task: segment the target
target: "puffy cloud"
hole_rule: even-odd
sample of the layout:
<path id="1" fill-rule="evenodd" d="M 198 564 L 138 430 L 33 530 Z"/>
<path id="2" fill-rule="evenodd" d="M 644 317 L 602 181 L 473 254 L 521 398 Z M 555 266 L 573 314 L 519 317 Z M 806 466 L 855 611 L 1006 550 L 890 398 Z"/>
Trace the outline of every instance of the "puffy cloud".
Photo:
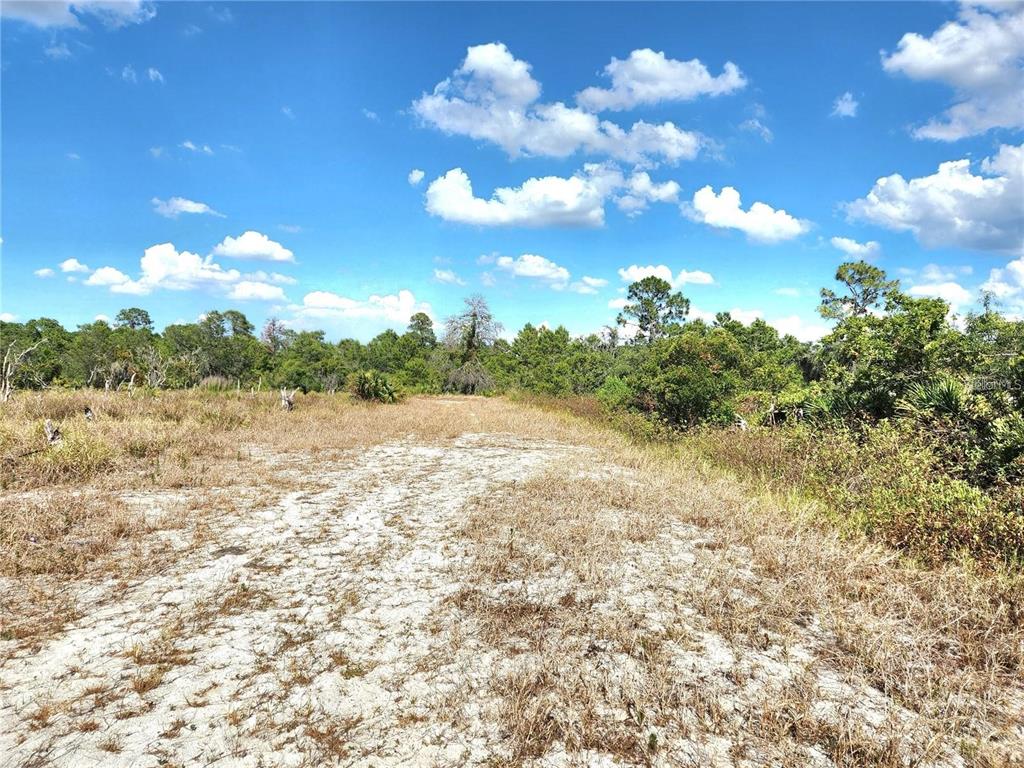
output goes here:
<path id="1" fill-rule="evenodd" d="M 490 199 L 475 197 L 469 177 L 461 168 L 455 168 L 432 182 L 426 192 L 427 211 L 446 220 L 485 226 L 511 226 L 540 227 L 557 226 L 598 227 L 604 224 L 606 201 L 610 196 L 627 215 L 635 215 L 647 207 L 648 202 L 675 202 L 679 189 L 677 182 L 654 183 L 646 172 L 637 172 L 628 177 L 612 164 L 585 164 L 581 171 L 568 178 L 552 176 L 528 179 L 521 186 L 497 188 Z"/>
<path id="2" fill-rule="evenodd" d="M 601 121 L 594 114 L 559 102 L 539 103 L 540 84 L 531 76 L 529 64 L 515 58 L 502 42 L 468 47 L 466 58 L 452 76 L 437 84 L 432 93 L 424 95 L 413 103 L 412 109 L 424 122 L 449 134 L 466 136 L 496 144 L 513 157 L 524 155 L 566 157 L 578 151 L 590 154 L 605 155 L 628 162 L 643 163 L 662 160 L 673 163 L 694 158 L 706 141 L 701 135 L 683 130 L 669 122 L 653 125 L 640 120 L 627 130 L 609 121 Z"/>
<path id="3" fill-rule="evenodd" d="M 226 270 L 214 262 L 212 256 L 202 257 L 197 254 L 185 251 L 179 252 L 171 242 L 148 247 L 140 261 L 140 277 L 135 280 L 114 267 L 102 267 L 91 274 L 86 281 L 87 285 L 108 287 L 114 293 L 146 295 L 156 289 L 185 290 L 203 287 L 227 287 L 240 281 L 241 275 L 237 270 Z"/>
<path id="4" fill-rule="evenodd" d="M 670 268 L 664 265 L 650 265 L 646 266 L 633 265 L 618 269 L 619 278 L 624 282 L 631 284 L 649 276 L 653 276 L 658 277 L 667 282 L 672 283 L 674 279 L 673 274 Z"/>
<path id="5" fill-rule="evenodd" d="M 833 237 L 829 240 L 832 246 L 852 257 L 863 258 L 871 258 L 880 254 L 881 246 L 877 241 L 870 241 L 862 243 L 852 239 L 843 237 Z"/>
<path id="6" fill-rule="evenodd" d="M 213 254 L 230 258 L 249 259 L 260 259 L 274 261 L 295 261 L 293 252 L 267 236 L 256 231 L 249 230 L 237 237 L 228 236 L 219 244 L 214 247 Z"/>
<path id="7" fill-rule="evenodd" d="M 165 82 L 164 78 L 161 72 L 155 68 L 151 67 L 147 69 L 147 75 L 149 80 L 153 82 L 158 82 L 162 84 Z"/>
<path id="8" fill-rule="evenodd" d="M 629 110 L 641 105 L 650 105 L 671 101 L 691 101 L 701 96 L 717 96 L 741 89 L 746 85 L 746 80 L 737 66 L 731 62 L 726 62 L 720 75 L 713 76 L 699 59 L 684 61 L 667 58 L 664 53 L 645 48 L 632 51 L 626 60 L 614 58 L 603 70 L 612 82 L 611 88 L 589 87 L 577 94 L 577 103 L 586 109 L 596 112 L 607 110 Z"/>
<path id="9" fill-rule="evenodd" d="M 688 284 L 698 284 L 707 285 L 715 283 L 712 274 L 699 270 L 689 271 L 684 269 L 674 276 L 670 268 L 665 265 L 631 265 L 618 270 L 619 277 L 624 282 L 630 284 L 649 276 L 654 276 L 666 281 L 675 288 Z"/>
<path id="10" fill-rule="evenodd" d="M 604 222 L 604 195 L 602 190 L 581 175 L 565 178 L 553 176 L 527 179 L 520 187 L 498 187 L 490 199 L 475 198 L 469 176 L 460 168 L 454 168 L 431 183 L 426 192 L 426 208 L 429 213 L 449 221 L 486 226 L 521 226 L 532 227 L 555 226 L 601 226 Z"/>
<path id="11" fill-rule="evenodd" d="M 531 254 L 523 254 L 516 258 L 505 256 L 499 257 L 496 262 L 496 268 L 509 272 L 514 276 L 539 279 L 549 283 L 554 287 L 565 288 L 570 278 L 570 272 L 565 268 L 542 256 Z"/>
<path id="12" fill-rule="evenodd" d="M 834 100 L 833 108 L 831 114 L 832 117 L 855 117 L 859 104 L 850 92 L 846 92 Z"/>
<path id="13" fill-rule="evenodd" d="M 106 27 L 115 28 L 147 21 L 156 15 L 155 4 L 141 0 L 80 0 L 71 2 L 58 0 L 5 0 L 0 6 L 0 17 L 27 22 L 40 28 L 63 27 L 77 28 L 82 26 L 80 19 L 87 14 L 100 20 Z"/>
<path id="14" fill-rule="evenodd" d="M 440 283 L 463 286 L 465 283 L 454 271 L 446 269 L 433 269 L 433 275 L 435 280 Z"/>
<path id="15" fill-rule="evenodd" d="M 573 292 L 588 295 L 596 294 L 600 288 L 604 287 L 609 283 L 606 279 L 583 275 L 579 281 L 575 281 L 569 284 L 568 289 Z"/>
<path id="16" fill-rule="evenodd" d="M 0 322 L 14 322 L 17 320 L 17 316 L 11 313 L 7 312 L 2 312 L 0 315 Z"/>
<path id="17" fill-rule="evenodd" d="M 423 179 L 425 175 L 424 171 L 420 169 L 414 169 L 409 172 L 407 179 L 410 185 L 415 186 L 419 184 Z"/>
<path id="18" fill-rule="evenodd" d="M 972 299 L 972 294 L 955 281 L 947 281 L 946 282 L 928 283 L 912 286 L 908 292 L 911 296 L 940 298 L 946 301 L 954 311 L 963 305 L 970 303 Z"/>
<path id="19" fill-rule="evenodd" d="M 682 270 L 677 275 L 674 284 L 676 286 L 680 286 L 688 284 L 700 284 L 705 285 L 715 283 L 711 274 L 704 271 L 696 270 L 692 271 Z"/>
<path id="20" fill-rule="evenodd" d="M 629 303 L 627 299 L 622 297 L 611 299 L 608 303 L 608 308 L 616 310 L 621 310 Z"/>
<path id="21" fill-rule="evenodd" d="M 162 216 L 169 218 L 177 218 L 181 213 L 194 214 L 206 214 L 224 218 L 224 215 L 211 208 L 207 204 L 179 197 L 173 197 L 165 201 L 155 197 L 151 201 L 155 212 Z"/>
<path id="22" fill-rule="evenodd" d="M 89 271 L 89 267 L 79 261 L 75 258 L 70 258 L 61 262 L 59 265 L 60 270 L 65 273 L 81 273 Z"/>
<path id="23" fill-rule="evenodd" d="M 232 286 L 228 294 L 228 299 L 239 300 L 253 300 L 286 301 L 282 287 L 264 282 L 246 280 L 242 280 Z"/>
<path id="24" fill-rule="evenodd" d="M 179 146 L 189 151 L 213 156 L 214 152 L 208 144 L 198 145 L 190 140 L 184 140 Z"/>
<path id="25" fill-rule="evenodd" d="M 379 115 L 375 112 L 364 107 L 361 111 L 364 117 L 371 121 L 378 122 L 380 121 Z"/>
<path id="26" fill-rule="evenodd" d="M 677 201 L 680 188 L 678 183 L 672 180 L 662 183 L 654 183 L 647 172 L 638 172 L 631 175 L 624 183 L 625 191 L 615 198 L 616 205 L 630 216 L 635 216 L 648 207 L 649 202 L 656 202 L 673 203 Z"/>
<path id="27" fill-rule="evenodd" d="M 105 266 L 94 271 L 85 281 L 85 285 L 96 286 L 107 286 L 122 285 L 131 281 L 130 277 L 116 268 Z"/>
<path id="28" fill-rule="evenodd" d="M 1003 268 L 995 268 L 991 270 L 988 279 L 980 288 L 984 291 L 989 292 L 999 300 L 1009 305 L 1016 317 L 1024 316 L 1024 256 L 1011 261 Z"/>
<path id="29" fill-rule="evenodd" d="M 273 283 L 281 285 L 293 285 L 298 283 L 298 280 L 290 276 L 275 272 L 267 272 L 262 270 L 258 270 L 254 272 L 244 274 L 240 277 L 244 280 Z"/>
<path id="30" fill-rule="evenodd" d="M 733 187 L 723 187 L 720 193 L 716 194 L 711 186 L 705 186 L 694 194 L 692 203 L 684 203 L 681 207 L 682 212 L 690 219 L 718 228 L 729 228 L 741 230 L 753 241 L 772 243 L 794 238 L 808 231 L 810 227 L 809 222 L 795 218 L 782 209 L 774 209 L 763 202 L 754 202 L 746 212 L 741 207 L 740 193 Z"/>
<path id="31" fill-rule="evenodd" d="M 907 32 L 900 40 L 896 51 L 890 55 L 883 54 L 882 65 L 887 72 L 902 74 L 914 80 L 943 82 L 955 91 L 956 104 L 914 130 L 914 137 L 948 141 L 982 133 L 994 128 L 1024 128 L 1024 5 L 1017 3 L 994 3 L 987 9 L 974 4 L 963 4 L 956 20 L 944 24 L 929 37 Z"/>
<path id="32" fill-rule="evenodd" d="M 850 218 L 872 222 L 891 230 L 912 232 L 918 241 L 926 247 L 950 247 L 1009 252 L 1020 252 L 1024 243 L 1024 217 L 1020 214 L 1024 198 L 1024 146 L 1002 145 L 996 155 L 980 162 L 980 174 L 971 173 L 971 160 L 965 159 L 941 163 L 934 175 L 906 180 L 900 173 L 880 178 L 866 196 L 844 206 Z"/>
<path id="33" fill-rule="evenodd" d="M 138 79 L 137 74 L 133 66 L 127 64 L 122 70 L 121 75 L 121 79 L 127 82 L 136 83 Z"/>
<path id="34" fill-rule="evenodd" d="M 428 303 L 417 301 L 412 291 L 402 289 L 397 294 L 385 295 L 371 295 L 366 300 L 355 299 L 327 291 L 314 291 L 305 295 L 301 305 L 294 305 L 290 307 L 297 318 L 304 319 L 331 320 L 373 320 L 391 324 L 406 324 L 411 316 L 419 311 L 433 317 L 433 311 Z"/>
<path id="35" fill-rule="evenodd" d="M 39 268 L 41 269 L 34 270 L 33 274 L 40 278 L 47 278 L 51 277 L 55 275 L 55 271 L 50 268 Z"/>

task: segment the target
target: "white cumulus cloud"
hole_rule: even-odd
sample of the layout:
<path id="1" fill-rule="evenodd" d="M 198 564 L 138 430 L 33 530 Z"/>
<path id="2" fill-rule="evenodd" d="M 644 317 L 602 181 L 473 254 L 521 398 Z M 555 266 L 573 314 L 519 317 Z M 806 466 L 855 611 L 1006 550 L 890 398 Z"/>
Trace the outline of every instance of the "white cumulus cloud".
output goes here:
<path id="1" fill-rule="evenodd" d="M 512 157 L 526 155 L 556 157 L 566 157 L 577 152 L 608 156 L 631 163 L 670 162 L 693 159 L 707 142 L 700 134 L 680 129 L 672 121 L 656 124 L 638 121 L 627 129 L 609 121 L 601 121 L 591 112 L 559 102 L 539 103 L 541 85 L 531 76 L 529 64 L 514 57 L 503 43 L 490 43 L 469 47 L 463 63 L 451 76 L 437 84 L 431 93 L 422 95 L 412 106 L 413 112 L 426 123 L 448 134 L 466 136 L 495 144 Z"/>
<path id="2" fill-rule="evenodd" d="M 75 258 L 70 258 L 61 262 L 59 265 L 60 270 L 65 273 L 83 273 L 89 271 L 89 267 Z"/>
<path id="3" fill-rule="evenodd" d="M 366 319 L 382 321 L 391 324 L 406 324 L 411 316 L 419 311 L 433 317 L 433 311 L 428 303 L 418 301 L 410 290 L 402 289 L 397 294 L 381 295 L 372 295 L 365 299 L 356 299 L 327 291 L 315 291 L 305 294 L 301 305 L 294 305 L 290 307 L 296 316 L 302 318 L 324 320 L 357 320 Z"/>
<path id="4" fill-rule="evenodd" d="M 274 261 L 294 261 L 294 253 L 277 242 L 272 240 L 266 235 L 250 229 L 237 237 L 226 236 L 223 241 L 214 247 L 213 254 L 230 258 L 249 259 L 258 259 Z"/>
<path id="5" fill-rule="evenodd" d="M 913 80 L 939 82 L 953 89 L 956 101 L 945 112 L 913 130 L 916 138 L 950 141 L 982 133 L 995 128 L 1019 129 L 1024 127 L 1024 3 L 986 3 L 966 3 L 961 6 L 957 20 L 944 24 L 929 37 L 913 32 L 905 34 L 892 54 L 883 54 L 882 65 L 887 72 L 905 75 Z"/>
<path id="6" fill-rule="evenodd" d="M 694 194 L 692 202 L 683 204 L 682 211 L 688 218 L 718 228 L 730 228 L 742 231 L 754 242 L 773 243 L 798 237 L 809 230 L 810 223 L 792 216 L 783 209 L 775 209 L 762 202 L 755 202 L 746 210 L 742 209 L 740 194 L 734 187 L 726 186 L 717 195 L 711 186 L 705 186 Z"/>
<path id="7" fill-rule="evenodd" d="M 55 271 L 50 268 L 39 268 L 41 269 L 34 270 L 33 274 L 40 278 L 47 278 L 51 277 L 55 275 Z"/>
<path id="8" fill-rule="evenodd" d="M 830 242 L 832 246 L 852 257 L 864 259 L 876 256 L 880 253 L 881 247 L 877 241 L 870 241 L 862 243 L 850 238 L 836 236 L 831 238 Z"/>
<path id="9" fill-rule="evenodd" d="M 589 87 L 577 94 L 577 103 L 584 108 L 596 112 L 607 110 L 629 110 L 641 105 L 649 105 L 673 101 L 691 101 L 701 96 L 716 96 L 731 93 L 744 87 L 747 81 L 737 66 L 731 62 L 726 62 L 720 75 L 713 76 L 702 62 L 697 59 L 682 61 L 668 58 L 664 53 L 646 48 L 632 51 L 625 60 L 613 58 L 603 71 L 611 80 L 611 88 Z"/>
<path id="10" fill-rule="evenodd" d="M 1002 145 L 996 155 L 981 161 L 978 174 L 972 172 L 970 159 L 964 159 L 940 163 L 936 174 L 908 180 L 898 173 L 880 178 L 865 197 L 846 204 L 845 209 L 851 218 L 867 221 L 895 231 L 910 231 L 924 247 L 951 247 L 1019 253 L 1024 245 L 1024 216 L 1021 212 L 1024 199 L 1024 146 Z"/>
<path id="11" fill-rule="evenodd" d="M 651 202 L 675 202 L 680 187 L 674 181 L 654 183 L 646 172 L 637 172 L 628 177 L 612 164 L 585 164 L 582 170 L 570 177 L 551 176 L 528 179 L 518 187 L 503 187 L 496 189 L 490 199 L 475 197 L 469 177 L 461 168 L 454 168 L 428 185 L 425 197 L 427 212 L 446 220 L 483 226 L 565 227 L 601 227 L 605 220 L 605 203 L 611 197 L 627 215 L 636 215 Z"/>
<path id="12" fill-rule="evenodd" d="M 714 278 L 710 273 L 699 270 L 690 271 L 685 269 L 674 275 L 671 269 L 665 265 L 651 265 L 643 266 L 634 264 L 618 270 L 618 275 L 623 282 L 630 284 L 649 276 L 654 276 L 666 281 L 676 289 L 688 284 L 710 285 L 714 283 Z"/>
<path id="13" fill-rule="evenodd" d="M 972 301 L 972 294 L 955 281 L 946 281 L 945 282 L 927 283 L 911 286 L 908 292 L 911 296 L 939 298 L 945 300 L 955 312 L 960 307 Z"/>
<path id="14" fill-rule="evenodd" d="M 243 280 L 233 285 L 227 296 L 231 300 L 252 300 L 285 301 L 286 297 L 281 287 L 264 282 Z"/>
<path id="15" fill-rule="evenodd" d="M 569 270 L 542 256 L 533 254 L 523 254 L 518 257 L 500 256 L 495 263 L 497 268 L 518 277 L 533 278 L 539 279 L 558 287 L 565 287 L 570 279 L 570 274 Z"/>
<path id="16" fill-rule="evenodd" d="M 424 178 L 425 174 L 422 170 L 417 168 L 410 171 L 407 178 L 410 185 L 415 186 L 419 184 Z"/>

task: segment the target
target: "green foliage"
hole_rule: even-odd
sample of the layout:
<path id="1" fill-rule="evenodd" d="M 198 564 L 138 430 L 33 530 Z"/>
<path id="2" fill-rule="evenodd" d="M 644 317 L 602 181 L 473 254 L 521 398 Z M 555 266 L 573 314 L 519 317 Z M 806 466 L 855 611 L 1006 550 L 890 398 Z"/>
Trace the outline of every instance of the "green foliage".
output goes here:
<path id="1" fill-rule="evenodd" d="M 684 321 L 689 312 L 690 302 L 679 292 L 672 292 L 670 283 L 652 275 L 631 284 L 628 289 L 626 304 L 617 318 L 618 325 L 625 326 L 633 322 L 638 328 L 636 341 L 650 343 L 677 328 L 679 323 Z"/>
<path id="2" fill-rule="evenodd" d="M 884 271 L 862 260 L 855 262 L 845 262 L 838 267 L 835 278 L 846 290 L 846 295 L 838 295 L 830 289 L 823 288 L 820 293 L 822 301 L 818 311 L 824 318 L 842 320 L 851 317 L 861 317 L 867 315 L 871 310 L 881 307 L 889 296 L 898 290 L 899 282 L 888 280 Z"/>
<path id="3" fill-rule="evenodd" d="M 982 309 L 954 324 L 944 300 L 908 296 L 876 266 L 853 261 L 837 269 L 839 288 L 822 290 L 821 314 L 835 322 L 831 332 L 815 344 L 802 343 L 758 319 L 746 325 L 726 313 L 685 323 L 690 302 L 663 280 L 650 276 L 631 285 L 619 323 L 637 331 L 634 343 L 622 345 L 616 328 L 576 339 L 563 327 L 524 326 L 509 342 L 483 297 L 470 297 L 461 311 L 445 321 L 444 344 L 438 344 L 431 316 L 413 314 L 404 333 L 387 329 L 365 344 L 353 339 L 330 342 L 322 332 L 292 330 L 276 319 L 267 320 L 259 339 L 246 316 L 235 310 L 209 311 L 196 323 L 172 325 L 156 334 L 146 310 L 131 307 L 118 313 L 114 326 L 98 321 L 68 332 L 52 319 L 0 324 L 0 339 L 20 350 L 41 342 L 12 374 L 15 390 L 64 384 L 108 388 L 283 387 L 332 392 L 347 384 L 358 398 L 390 401 L 396 391 L 478 394 L 505 391 L 592 407 L 637 441 L 660 439 L 684 431 L 708 436 L 705 428 L 731 426 L 739 413 L 752 428 L 749 432 L 729 431 L 716 451 L 726 462 L 814 492 L 831 505 L 850 526 L 932 559 L 942 552 L 1012 552 L 1016 521 L 1024 512 L 1024 323 L 1001 316 L 985 298 Z"/>
<path id="4" fill-rule="evenodd" d="M 398 401 L 398 394 L 384 375 L 378 371 L 368 370 L 354 372 L 349 375 L 347 383 L 349 393 L 358 399 L 366 401 L 374 401 L 382 403 L 393 403 Z"/>

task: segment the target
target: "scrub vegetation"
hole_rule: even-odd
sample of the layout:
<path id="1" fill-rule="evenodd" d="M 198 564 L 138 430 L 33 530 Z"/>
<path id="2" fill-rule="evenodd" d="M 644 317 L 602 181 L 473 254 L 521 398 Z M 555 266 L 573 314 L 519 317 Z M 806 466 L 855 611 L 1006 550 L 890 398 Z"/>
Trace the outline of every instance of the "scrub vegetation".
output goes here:
<path id="1" fill-rule="evenodd" d="M 366 344 L 348 338 L 332 344 L 320 332 L 295 332 L 272 318 L 259 333 L 240 311 L 211 311 L 195 324 L 173 325 L 156 334 L 146 311 L 133 307 L 120 312 L 112 326 L 101 320 L 69 332 L 50 319 L 0 324 L 5 355 L 5 391 L 73 388 L 83 409 L 96 389 L 151 393 L 166 390 L 258 392 L 279 387 L 306 393 L 347 391 L 360 400 L 386 402 L 421 393 L 510 394 L 556 403 L 623 429 L 636 440 L 671 442 L 743 476 L 761 488 L 817 499 L 821 514 L 845 532 L 871 536 L 924 563 L 967 559 L 988 567 L 1020 566 L 1024 549 L 1024 323 L 1002 316 L 987 297 L 982 311 L 954 321 L 944 300 L 909 296 L 881 270 L 863 261 L 839 266 L 836 287 L 823 289 L 820 313 L 836 325 L 819 343 L 802 343 L 758 319 L 746 326 L 722 312 L 711 322 L 688 319 L 689 301 L 656 276 L 631 284 L 618 325 L 584 338 L 571 338 L 566 329 L 527 326 L 507 338 L 482 297 L 469 298 L 463 311 L 448 319 L 438 340 L 432 318 L 417 313 L 404 334 L 386 331 Z M 59 420 L 79 414 L 38 409 L 38 424 L 3 427 L 0 438 L 5 483 L 31 468 L 40 477 L 58 478 L 96 472 L 115 460 L 118 448 L 94 443 L 71 422 L 64 426 L 66 450 L 21 461 L 13 458 L 42 444 L 42 419 Z M 162 447 L 181 444 L 163 428 L 133 443 L 135 453 L 163 452 L 139 441 L 163 440 Z M 183 429 L 184 439 L 202 439 Z"/>

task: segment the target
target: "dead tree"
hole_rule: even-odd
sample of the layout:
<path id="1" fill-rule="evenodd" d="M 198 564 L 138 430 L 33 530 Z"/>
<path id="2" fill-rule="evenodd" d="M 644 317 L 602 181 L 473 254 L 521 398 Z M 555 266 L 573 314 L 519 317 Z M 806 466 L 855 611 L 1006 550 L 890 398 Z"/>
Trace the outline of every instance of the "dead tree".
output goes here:
<path id="1" fill-rule="evenodd" d="M 292 411 L 294 407 L 294 399 L 298 389 L 294 389 L 289 395 L 285 387 L 280 390 L 281 407 L 288 412 Z"/>
<path id="2" fill-rule="evenodd" d="M 50 419 L 46 419 L 44 423 L 44 431 L 48 445 L 53 446 L 60 444 L 63 438 L 60 428 L 54 425 Z"/>
<path id="3" fill-rule="evenodd" d="M 34 344 L 19 352 L 14 351 L 16 341 L 9 344 L 0 365 L 0 402 L 6 402 L 10 400 L 14 390 L 14 381 L 17 374 L 30 354 L 45 341 L 44 337 Z"/>
<path id="4" fill-rule="evenodd" d="M 170 361 L 165 356 L 161 355 L 155 347 L 145 347 L 140 356 L 146 371 L 147 385 L 153 389 L 159 389 L 166 383 Z"/>

